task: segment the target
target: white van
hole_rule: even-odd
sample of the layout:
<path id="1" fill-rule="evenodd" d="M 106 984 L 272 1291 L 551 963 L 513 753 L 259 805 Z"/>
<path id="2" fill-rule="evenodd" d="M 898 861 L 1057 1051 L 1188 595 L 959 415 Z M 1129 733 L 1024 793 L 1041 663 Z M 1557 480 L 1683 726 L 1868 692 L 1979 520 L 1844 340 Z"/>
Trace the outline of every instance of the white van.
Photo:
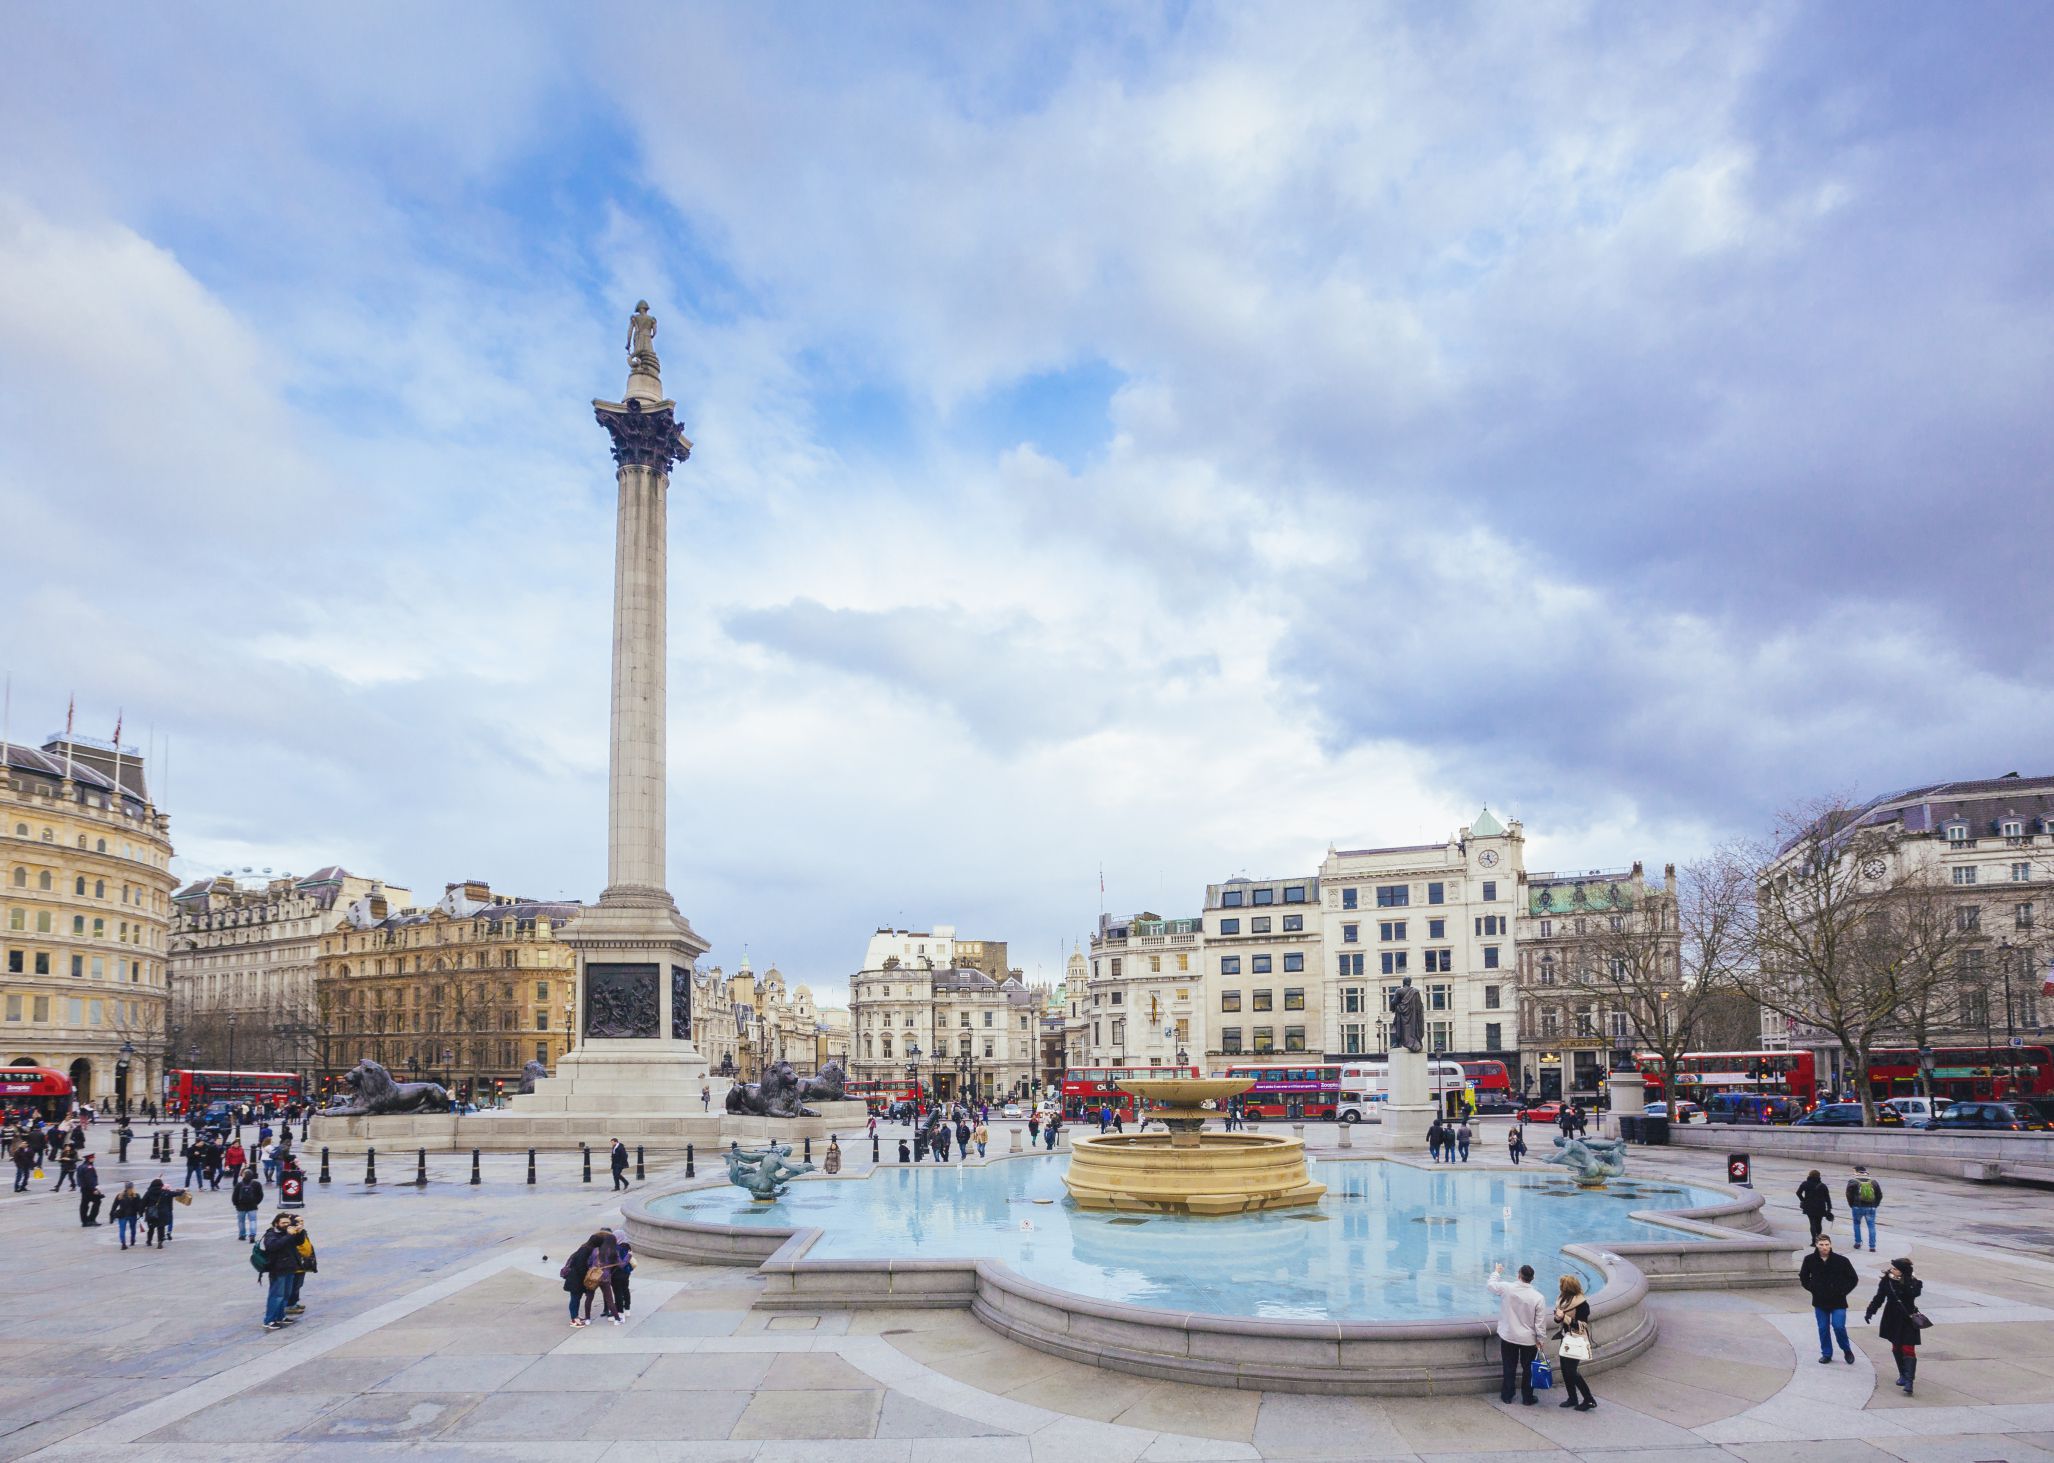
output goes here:
<path id="1" fill-rule="evenodd" d="M 1366 1120 L 1387 1097 L 1388 1063 L 1381 1061 L 1346 1065 L 1341 1067 L 1336 1116 L 1341 1123 L 1354 1123 Z M 1428 1079 L 1429 1096 L 1437 1092 L 1460 1092 L 1468 1080 L 1461 1064 L 1450 1061 L 1429 1062 Z"/>
<path id="2" fill-rule="evenodd" d="M 1897 1112 L 1908 1126 L 1922 1125 L 1936 1117 L 1952 1104 L 1947 1098 L 1929 1098 L 1921 1096 L 1905 1096 L 1886 1099 L 1881 1105 Z"/>

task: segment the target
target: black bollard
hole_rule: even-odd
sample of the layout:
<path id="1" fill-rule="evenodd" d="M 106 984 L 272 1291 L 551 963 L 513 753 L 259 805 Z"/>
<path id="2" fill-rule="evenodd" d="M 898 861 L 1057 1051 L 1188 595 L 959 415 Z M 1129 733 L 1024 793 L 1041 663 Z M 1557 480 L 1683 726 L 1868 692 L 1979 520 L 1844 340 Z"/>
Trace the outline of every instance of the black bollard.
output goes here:
<path id="1" fill-rule="evenodd" d="M 417 1150 L 417 1172 L 415 1182 L 417 1187 L 425 1187 L 428 1181 L 424 1148 Z"/>
<path id="2" fill-rule="evenodd" d="M 812 1161 L 811 1156 L 811 1139 L 809 1135 L 804 1141 L 803 1161 L 810 1163 Z"/>
<path id="3" fill-rule="evenodd" d="M 582 1181 L 589 1184 L 592 1180 L 591 1165 L 591 1157 L 589 1144 L 581 1143 L 581 1148 L 583 1156 L 583 1166 Z"/>
<path id="4" fill-rule="evenodd" d="M 533 1148 L 527 1151 L 527 1168 L 526 1181 L 528 1185 L 533 1186 L 536 1182 L 536 1152 Z"/>
<path id="5" fill-rule="evenodd" d="M 375 1186 L 377 1182 L 375 1167 L 375 1148 L 367 1148 L 366 1159 L 366 1177 L 365 1182 L 367 1186 Z"/>
<path id="6" fill-rule="evenodd" d="M 472 1159 L 470 1183 L 475 1186 L 480 1185 L 482 1181 L 480 1167 L 480 1149 L 474 1148 L 472 1152 Z"/>
<path id="7" fill-rule="evenodd" d="M 687 1149 L 687 1157 L 685 1177 L 695 1177 L 694 1150 L 693 1145 L 688 1142 Z"/>
<path id="8" fill-rule="evenodd" d="M 187 1156 L 189 1145 L 189 1129 L 181 1127 L 180 1137 L 179 1157 Z"/>
<path id="9" fill-rule="evenodd" d="M 321 1161 L 318 1182 L 322 1184 L 327 1184 L 331 1182 L 329 1148 L 324 1145 L 321 1149 Z"/>
<path id="10" fill-rule="evenodd" d="M 637 1181 L 642 1181 L 646 1179 L 644 1156 L 644 1146 L 638 1144 L 636 1148 L 636 1161 L 635 1176 Z"/>
<path id="11" fill-rule="evenodd" d="M 880 1153 L 880 1141 L 877 1135 L 872 1133 L 872 1144 L 873 1148 L 872 1159 L 874 1166 L 881 1162 Z"/>

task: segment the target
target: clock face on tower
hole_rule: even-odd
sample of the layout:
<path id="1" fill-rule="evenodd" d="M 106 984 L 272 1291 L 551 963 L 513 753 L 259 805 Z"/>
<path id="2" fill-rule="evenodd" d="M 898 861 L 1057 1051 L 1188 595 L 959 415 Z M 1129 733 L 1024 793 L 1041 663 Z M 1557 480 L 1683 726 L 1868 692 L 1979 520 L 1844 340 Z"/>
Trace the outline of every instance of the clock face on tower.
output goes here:
<path id="1" fill-rule="evenodd" d="M 1879 880 L 1886 874 L 1886 865 L 1883 859 L 1877 858 L 1871 858 L 1863 863 L 1861 870 L 1863 876 L 1872 881 Z"/>
<path id="2" fill-rule="evenodd" d="M 1479 863 L 1485 867 L 1493 867 L 1499 862 L 1499 853 L 1493 849 L 1486 849 L 1479 854 Z"/>

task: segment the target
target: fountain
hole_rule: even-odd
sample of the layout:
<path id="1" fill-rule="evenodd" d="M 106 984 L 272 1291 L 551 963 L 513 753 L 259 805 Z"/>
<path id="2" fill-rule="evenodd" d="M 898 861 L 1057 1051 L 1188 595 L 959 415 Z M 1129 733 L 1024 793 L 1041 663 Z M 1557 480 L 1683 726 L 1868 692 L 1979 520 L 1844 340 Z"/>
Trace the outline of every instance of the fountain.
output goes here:
<path id="1" fill-rule="evenodd" d="M 1091 1133 L 1074 1138 L 1070 1164 L 1063 1181 L 1072 1200 L 1081 1208 L 1152 1213 L 1219 1215 L 1317 1204 L 1327 1189 L 1308 1178 L 1303 1142 L 1298 1138 L 1264 1133 L 1204 1133 L 1205 1103 L 1229 1099 L 1254 1085 L 1251 1079 L 1164 1078 L 1127 1080 L 1120 1088 L 1144 1101 L 1159 1104 L 1144 1115 L 1164 1123 L 1165 1133 Z"/>

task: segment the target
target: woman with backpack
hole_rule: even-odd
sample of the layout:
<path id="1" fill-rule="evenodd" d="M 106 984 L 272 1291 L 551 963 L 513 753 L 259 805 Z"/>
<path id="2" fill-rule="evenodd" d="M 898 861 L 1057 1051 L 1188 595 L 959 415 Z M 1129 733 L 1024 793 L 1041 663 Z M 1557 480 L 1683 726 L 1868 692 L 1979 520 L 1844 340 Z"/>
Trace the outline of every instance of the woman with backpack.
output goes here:
<path id="1" fill-rule="evenodd" d="M 1890 1263 L 1864 1313 L 1864 1320 L 1873 1320 L 1879 1308 L 1883 1314 L 1878 1333 L 1889 1343 L 1899 1374 L 1896 1383 L 1908 1397 L 1913 1395 L 1917 1364 L 1916 1350 L 1923 1318 L 1916 1304 L 1924 1286 L 1913 1274 L 1913 1262 L 1907 1258 L 1898 1258 Z"/>

